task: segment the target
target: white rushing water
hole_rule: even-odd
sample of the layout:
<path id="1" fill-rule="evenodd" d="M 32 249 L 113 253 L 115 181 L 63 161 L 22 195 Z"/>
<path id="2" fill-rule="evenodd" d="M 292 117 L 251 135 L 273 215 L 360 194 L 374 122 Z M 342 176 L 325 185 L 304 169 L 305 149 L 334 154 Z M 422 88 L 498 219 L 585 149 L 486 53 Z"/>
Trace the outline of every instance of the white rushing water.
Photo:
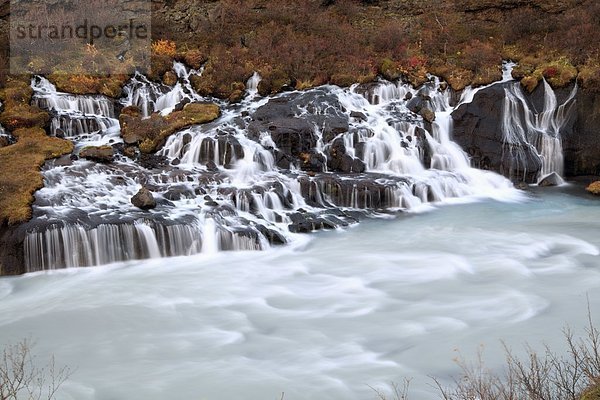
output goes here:
<path id="1" fill-rule="evenodd" d="M 433 204 L 470 201 L 487 198 L 515 201 L 521 196 L 507 179 L 495 173 L 471 168 L 467 155 L 452 141 L 451 94 L 436 78 L 418 90 L 403 83 L 378 82 L 368 88 L 356 86 L 349 89 L 326 86 L 304 92 L 285 93 L 273 98 L 260 98 L 257 93 L 260 76 L 256 73 L 248 80 L 247 97 L 239 104 L 220 103 L 223 116 L 213 123 L 188 128 L 169 137 L 159 154 L 172 164 L 148 171 L 121 154 L 109 165 L 80 160 L 46 169 L 45 187 L 36 194 L 38 200 L 34 206 L 37 220 L 47 222 L 30 230 L 25 243 L 27 271 L 103 264 L 120 261 L 228 250 L 265 250 L 271 244 L 298 240 L 288 227 L 302 215 L 309 215 L 312 228 L 345 226 L 354 221 L 345 211 L 363 210 L 369 212 L 421 211 Z M 113 101 L 103 96 L 75 96 L 58 92 L 44 77 L 32 80 L 36 104 L 55 113 L 52 133 L 73 139 L 78 147 L 121 142 Z M 201 73 L 175 62 L 173 70 L 179 80 L 172 86 L 155 83 L 138 74 L 125 86 L 121 106 L 137 106 L 146 117 L 155 112 L 167 115 L 188 101 L 207 101 L 195 92 L 190 82 L 192 75 Z M 281 159 L 287 141 L 272 137 L 271 126 L 260 124 L 260 112 L 268 103 L 282 101 L 291 107 L 270 117 L 269 124 L 275 123 L 281 117 L 293 117 L 312 136 L 300 138 L 299 146 L 311 146 L 282 166 Z M 143 186 L 150 186 L 160 204 L 156 210 L 141 213 L 129 200 Z M 322 160 L 324 173 L 316 176 L 303 170 L 300 156 Z M 420 115 L 409 111 L 415 102 L 436 117 L 430 127 Z M 336 162 L 352 174 L 327 173 L 333 155 L 340 159 Z M 461 104 L 472 100 L 473 95 L 464 95 Z"/>
<path id="2" fill-rule="evenodd" d="M 577 92 L 577 86 L 575 85 L 566 99 L 559 105 L 555 92 L 544 78 L 543 83 L 544 102 L 538 110 L 527 99 L 520 84 L 516 82 L 505 87 L 505 99 L 503 107 L 502 127 L 505 143 L 509 145 L 512 158 L 515 160 L 515 168 L 523 163 L 526 156 L 521 147 L 523 143 L 527 144 L 540 159 L 542 167 L 538 175 L 538 181 L 553 172 L 563 176 L 564 165 L 561 132 L 570 119 L 575 103 L 575 96 Z"/>
<path id="3" fill-rule="evenodd" d="M 83 268 L 0 279 L 0 346 L 28 336 L 38 342 L 34 349 L 41 364 L 52 353 L 59 363 L 71 366 L 74 372 L 61 391 L 60 399 L 74 400 L 194 398 L 207 399 L 276 399 L 285 391 L 285 399 L 359 400 L 376 398 L 367 385 L 386 390 L 390 382 L 412 377 L 412 399 L 437 399 L 428 376 L 440 377 L 444 383 L 459 370 L 453 363 L 457 348 L 470 360 L 481 345 L 490 368 L 499 369 L 503 362 L 501 339 L 521 355 L 525 341 L 539 349 L 543 341 L 558 351 L 564 350 L 561 329 L 567 323 L 579 334 L 586 321 L 586 295 L 596 321 L 600 307 L 600 238 L 597 234 L 600 211 L 596 200 L 575 197 L 554 190 L 523 203 L 500 203 L 492 201 L 447 207 L 416 216 L 367 221 L 349 230 L 304 236 L 304 242 L 260 252 L 221 253 L 132 262 L 101 268 Z"/>

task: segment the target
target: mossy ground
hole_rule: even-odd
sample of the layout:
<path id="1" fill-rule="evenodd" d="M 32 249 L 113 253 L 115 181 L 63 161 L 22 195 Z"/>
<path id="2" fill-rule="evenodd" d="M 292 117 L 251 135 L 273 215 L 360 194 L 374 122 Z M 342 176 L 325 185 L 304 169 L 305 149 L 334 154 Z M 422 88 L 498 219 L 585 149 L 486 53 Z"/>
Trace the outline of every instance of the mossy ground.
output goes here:
<path id="1" fill-rule="evenodd" d="M 212 121 L 218 118 L 220 114 L 220 109 L 217 104 L 207 103 L 189 103 L 180 111 L 175 111 L 165 117 L 157 113 L 152 114 L 150 118 L 142 119 L 139 109 L 132 107 L 124 108 L 119 119 L 121 127 L 121 133 L 126 144 L 138 144 L 141 152 L 146 153 L 151 153 L 156 151 L 164 144 L 167 137 L 176 132 L 182 129 L 193 125 L 205 123 Z"/>
<path id="2" fill-rule="evenodd" d="M 31 204 L 33 200 L 33 193 L 44 185 L 40 169 L 45 160 L 57 157 L 72 152 L 74 144 L 65 140 L 47 136 L 46 132 L 43 128 L 49 120 L 49 115 L 45 112 L 36 107 L 30 106 L 32 91 L 28 83 L 28 76 L 21 79 L 12 79 L 0 92 L 0 98 L 3 102 L 4 109 L 0 116 L 0 120 L 4 126 L 12 131 L 13 136 L 17 139 L 17 143 L 0 148 L 0 165 L 2 169 L 0 176 L 0 223 L 16 224 L 28 220 L 31 216 Z"/>
<path id="3" fill-rule="evenodd" d="M 2 170 L 0 177 L 0 221 L 7 221 L 10 225 L 26 221 L 31 217 L 31 206 L 34 192 L 43 186 L 43 181 L 40 169 L 45 160 L 68 154 L 73 151 L 73 144 L 68 141 L 47 136 L 45 131 L 38 127 L 16 129 L 12 134 L 18 139 L 15 144 L 0 149 L 0 163 Z"/>

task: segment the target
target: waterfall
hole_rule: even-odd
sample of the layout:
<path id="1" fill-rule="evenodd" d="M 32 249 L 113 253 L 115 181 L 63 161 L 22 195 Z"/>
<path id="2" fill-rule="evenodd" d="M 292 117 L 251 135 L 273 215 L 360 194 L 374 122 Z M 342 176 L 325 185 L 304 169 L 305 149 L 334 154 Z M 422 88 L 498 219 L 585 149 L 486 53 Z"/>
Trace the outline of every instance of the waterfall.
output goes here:
<path id="1" fill-rule="evenodd" d="M 184 101 L 203 101 L 205 99 L 195 92 L 190 81 L 191 76 L 196 75 L 201 75 L 202 71 L 198 71 L 193 69 L 187 69 L 182 63 L 174 62 L 173 69 L 177 77 L 177 81 L 173 87 L 160 83 L 152 82 L 142 74 L 136 73 L 124 87 L 125 97 L 121 99 L 122 106 L 137 106 L 141 111 L 143 116 L 147 117 L 154 112 L 158 112 L 162 115 L 167 115 L 173 111 L 178 105 Z"/>
<path id="2" fill-rule="evenodd" d="M 543 87 L 544 101 L 539 110 L 524 95 L 521 85 L 517 82 L 504 87 L 505 97 L 502 113 L 502 128 L 505 144 L 509 147 L 511 162 L 511 169 L 516 170 L 527 164 L 524 160 L 526 156 L 522 146 L 527 146 L 540 160 L 542 166 L 538 176 L 538 181 L 552 172 L 562 175 L 564 166 L 561 133 L 568 122 L 575 103 L 575 98 L 577 91 L 577 86 L 574 87 L 564 102 L 558 104 L 556 94 L 547 82 L 543 80 Z"/>
<path id="3" fill-rule="evenodd" d="M 261 77 L 255 73 L 247 83 L 248 96 L 239 104 L 220 103 L 223 115 L 212 123 L 188 127 L 170 136 L 157 154 L 158 165 L 149 169 L 124 157 L 107 164 L 78 160 L 68 165 L 48 165 L 43 171 L 45 186 L 37 192 L 33 209 L 36 222 L 28 228 L 25 243 L 25 262 L 28 271 L 107 264 L 137 259 L 179 256 L 233 250 L 261 250 L 296 240 L 295 233 L 344 227 L 357 222 L 359 216 L 392 211 L 419 211 L 434 203 L 470 198 L 489 197 L 504 200 L 519 198 L 510 181 L 495 173 L 471 168 L 467 156 L 452 139 L 451 99 L 454 94 L 435 77 L 418 90 L 405 83 L 380 82 L 348 88 L 325 86 L 301 92 L 284 93 L 266 98 L 255 95 Z M 42 77 L 32 80 L 37 105 L 53 111 L 53 131 L 63 130 L 79 146 L 95 141 L 119 141 L 118 122 L 115 118 L 113 101 L 103 96 L 79 96 L 61 93 Z M 139 74 L 132 77 L 118 102 L 122 105 L 136 105 L 147 116 L 154 112 L 169 113 L 185 101 L 206 101 L 191 87 L 190 76 L 200 73 L 175 62 L 173 69 L 178 80 L 172 87 L 154 82 Z M 151 189 L 158 206 L 150 211 L 138 210 L 129 200 L 143 185 Z M 547 124 L 548 118 L 540 117 L 539 124 Z"/>
<path id="4" fill-rule="evenodd" d="M 24 243 L 26 272 L 31 272 L 50 269 L 80 267 L 151 258 L 181 256 L 203 253 L 212 253 L 222 250 L 260 250 L 266 248 L 268 244 L 257 242 L 256 238 L 240 232 L 234 232 L 218 227 L 213 220 L 207 219 L 201 228 L 199 224 L 185 225 L 166 225 L 145 220 L 138 220 L 132 223 L 112 224 L 103 224 L 91 229 L 77 224 L 51 227 L 43 231 L 35 231 L 28 234 Z"/>
<path id="5" fill-rule="evenodd" d="M 249 95 L 252 96 L 256 95 L 258 92 L 258 86 L 262 78 L 261 77 L 257 72 L 254 72 L 254 73 L 248 80 L 246 84 L 246 89 Z"/>
<path id="6" fill-rule="evenodd" d="M 57 91 L 56 87 L 43 77 L 33 77 L 32 82 L 32 88 L 34 92 L 32 103 L 43 109 L 50 111 L 54 116 L 51 122 L 50 131 L 53 136 L 61 137 L 90 145 L 99 145 L 121 141 L 119 134 L 119 122 L 115 117 L 115 113 L 113 101 L 105 96 L 95 95 L 73 95 Z"/>

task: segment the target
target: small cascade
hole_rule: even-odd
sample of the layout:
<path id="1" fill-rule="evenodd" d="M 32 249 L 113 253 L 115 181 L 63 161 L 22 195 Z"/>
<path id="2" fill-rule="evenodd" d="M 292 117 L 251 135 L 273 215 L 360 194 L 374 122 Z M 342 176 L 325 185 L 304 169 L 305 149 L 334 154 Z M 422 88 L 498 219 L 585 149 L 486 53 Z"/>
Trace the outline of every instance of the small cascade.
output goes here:
<path id="1" fill-rule="evenodd" d="M 155 112 L 159 112 L 163 115 L 167 115 L 173 111 L 176 107 L 184 101 L 200 101 L 205 100 L 195 92 L 190 81 L 191 76 L 201 74 L 201 72 L 193 69 L 189 69 L 183 64 L 178 62 L 174 62 L 173 69 L 177 77 L 177 81 L 175 85 L 171 87 L 164 84 L 151 81 L 142 74 L 136 73 L 124 88 L 125 96 L 121 101 L 123 106 L 137 106 L 141 111 L 143 116 L 146 117 Z"/>
<path id="2" fill-rule="evenodd" d="M 105 144 L 111 141 L 120 141 L 118 119 L 116 119 L 113 101 L 107 97 L 98 95 L 73 95 L 56 91 L 56 87 L 43 77 L 34 77 L 31 82 L 34 93 L 32 103 L 40 108 L 50 111 L 53 118 L 50 125 L 50 133 L 55 136 L 83 142 L 87 145 L 98 144 Z"/>
<path id="3" fill-rule="evenodd" d="M 258 92 L 258 86 L 260 82 L 262 79 L 260 75 L 256 72 L 254 72 L 254 73 L 248 80 L 246 84 L 246 89 L 247 93 L 251 96 L 255 96 Z"/>
<path id="4" fill-rule="evenodd" d="M 566 99 L 559 105 L 554 91 L 547 82 L 543 79 L 543 102 L 540 107 L 536 108 L 523 92 L 521 85 L 517 82 L 504 87 L 505 97 L 502 115 L 502 129 L 504 136 L 504 140 L 510 154 L 511 164 L 511 170 L 523 170 L 528 155 L 523 148 L 527 148 L 538 157 L 541 163 L 541 167 L 538 177 L 538 181 L 552 172 L 562 175 L 564 166 L 561 133 L 568 123 L 574 108 L 577 86 L 574 87 Z"/>
<path id="5" fill-rule="evenodd" d="M 13 136 L 7 132 L 6 132 L 5 128 L 1 125 L 0 126 L 0 142 L 4 145 L 11 144 L 15 141 Z M 2 105 L 0 101 L 0 108 L 1 106 Z M 0 147 L 2 146 L 1 144 Z"/>
<path id="6" fill-rule="evenodd" d="M 218 225 L 208 217 L 202 227 L 198 224 L 184 225 L 168 225 L 146 220 L 138 220 L 132 223 L 112 224 L 102 224 L 90 229 L 78 224 L 49 227 L 45 230 L 32 232 L 28 234 L 24 243 L 25 261 L 27 272 L 108 264 L 118 262 L 152 258 L 181 256 L 230 250 L 261 250 L 269 246 L 246 232 L 237 232 L 226 229 Z"/>

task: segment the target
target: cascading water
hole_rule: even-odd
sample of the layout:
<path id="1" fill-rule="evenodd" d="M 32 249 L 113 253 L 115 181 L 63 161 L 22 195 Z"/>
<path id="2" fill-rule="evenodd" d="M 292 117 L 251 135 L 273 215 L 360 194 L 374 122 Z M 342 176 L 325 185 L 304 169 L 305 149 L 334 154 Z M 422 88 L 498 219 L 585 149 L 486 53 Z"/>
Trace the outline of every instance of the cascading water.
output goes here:
<path id="1" fill-rule="evenodd" d="M 538 180 L 554 172 L 562 176 L 564 166 L 561 133 L 569 121 L 575 102 L 575 96 L 577 92 L 576 85 L 564 101 L 559 105 L 555 92 L 544 78 L 543 85 L 544 102 L 538 110 L 525 96 L 521 85 L 517 82 L 504 87 L 505 95 L 502 117 L 502 127 L 505 143 L 509 146 L 510 156 L 512 161 L 511 170 L 523 170 L 524 161 L 527 156 L 523 150 L 523 144 L 527 145 L 537 156 L 541 162 L 541 168 L 538 176 Z"/>
<path id="2" fill-rule="evenodd" d="M 163 147 L 149 164 L 134 162 L 118 152 L 111 164 L 78 161 L 49 163 L 44 171 L 45 187 L 36 194 L 34 221 L 25 242 L 27 271 L 103 264 L 134 259 L 173 256 L 229 250 L 257 250 L 296 239 L 296 233 L 349 225 L 366 213 L 401 210 L 418 211 L 426 204 L 468 197 L 519 198 L 508 180 L 494 173 L 470 168 L 467 156 L 451 139 L 451 89 L 443 90 L 439 80 L 433 80 L 417 90 L 405 84 L 385 82 L 345 89 L 332 86 L 262 98 L 256 93 L 260 77 L 256 74 L 248 81 L 246 98 L 239 104 L 220 103 L 223 115 L 214 122 L 187 128 L 169 137 Z M 207 101 L 194 91 L 190 82 L 191 74 L 200 74 L 177 63 L 173 66 L 179 82 L 172 86 L 157 84 L 140 75 L 135 75 L 126 86 L 121 105 L 136 105 L 146 117 L 153 112 L 170 113 L 182 102 Z M 81 119 L 100 126 L 105 120 L 114 125 L 114 103 L 103 96 L 76 96 L 60 93 L 46 80 L 37 77 L 33 82 L 36 103 L 41 107 L 55 111 L 54 124 L 61 124 L 60 118 Z M 142 211 L 132 205 L 130 199 L 143 186 L 150 188 L 159 204 L 155 210 Z M 120 143 L 117 126 L 93 131 L 93 140 L 100 143 Z M 81 146 L 90 142 L 89 132 L 79 127 L 64 134 Z M 421 110 L 429 109 L 436 119 L 430 124 L 414 108 L 416 103 Z"/>
<path id="3" fill-rule="evenodd" d="M 99 145 L 121 141 L 120 134 L 119 121 L 115 117 L 114 105 L 112 100 L 104 96 L 84 96 L 58 92 L 55 86 L 43 77 L 36 77 L 31 80 L 34 92 L 33 103 L 41 108 L 51 111 L 54 116 L 51 122 L 50 133 L 54 136 L 65 138 L 87 145 Z"/>
<path id="4" fill-rule="evenodd" d="M 142 111 L 142 115 L 146 117 L 155 112 L 165 115 L 173 111 L 175 107 L 183 101 L 200 101 L 205 100 L 195 92 L 190 81 L 191 75 L 199 75 L 203 71 L 199 71 L 192 69 L 188 69 L 181 63 L 175 61 L 173 69 L 179 81 L 172 87 L 151 81 L 143 75 L 137 73 L 124 88 L 125 96 L 120 101 L 123 106 L 136 106 Z"/>

